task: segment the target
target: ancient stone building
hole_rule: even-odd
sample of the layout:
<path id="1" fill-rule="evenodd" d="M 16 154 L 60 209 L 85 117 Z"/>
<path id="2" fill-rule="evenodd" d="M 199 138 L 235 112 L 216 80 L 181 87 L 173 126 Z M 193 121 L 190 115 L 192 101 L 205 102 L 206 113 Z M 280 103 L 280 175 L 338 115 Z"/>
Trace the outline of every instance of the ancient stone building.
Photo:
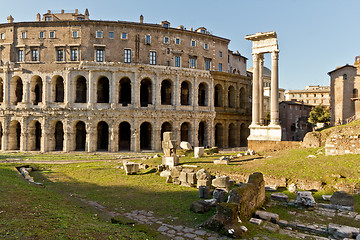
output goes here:
<path id="1" fill-rule="evenodd" d="M 17 22 L 9 15 L 7 23 L 0 24 L 0 133 L 2 150 L 41 151 L 71 151 L 78 150 L 89 151 L 123 151 L 160 150 L 163 131 L 172 131 L 176 141 L 188 141 L 194 146 L 214 146 L 229 147 L 245 145 L 250 121 L 249 95 L 252 76 L 246 71 L 246 58 L 229 50 L 228 45 L 230 40 L 210 34 L 204 27 L 188 30 L 181 26 L 172 29 L 169 22 L 163 21 L 159 24 L 147 24 L 140 15 L 140 22 L 106 21 L 90 20 L 88 10 L 83 15 L 76 10 L 73 14 L 63 11 L 56 13 L 49 11 L 41 17 L 39 13 L 34 22 Z"/>

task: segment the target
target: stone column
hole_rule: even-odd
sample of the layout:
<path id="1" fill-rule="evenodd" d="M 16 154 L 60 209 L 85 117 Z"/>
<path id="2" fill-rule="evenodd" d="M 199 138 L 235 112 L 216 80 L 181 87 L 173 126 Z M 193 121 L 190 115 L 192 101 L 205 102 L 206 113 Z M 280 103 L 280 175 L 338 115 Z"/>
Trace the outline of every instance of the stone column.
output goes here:
<path id="1" fill-rule="evenodd" d="M 278 55 L 279 51 L 273 51 L 271 54 L 272 63 L 271 76 L 271 120 L 270 124 L 273 125 L 279 125 L 279 100 L 278 79 L 278 59 L 279 59 Z"/>
<path id="2" fill-rule="evenodd" d="M 8 117 L 5 117 L 3 121 L 3 136 L 1 140 L 2 140 L 2 149 L 0 150 L 6 150 L 4 151 L 8 150 L 9 142 L 9 132 L 10 134 L 9 127 L 9 121 Z"/>
<path id="3" fill-rule="evenodd" d="M 3 104 L 4 108 L 7 108 L 10 102 L 10 98 L 9 93 L 10 93 L 9 89 L 10 87 L 9 70 L 7 69 L 4 70 L 4 74 L 3 91 Z M 4 146 L 3 144 L 2 146 Z"/>
<path id="4" fill-rule="evenodd" d="M 111 140 L 111 146 L 110 151 L 113 152 L 118 152 L 119 150 L 119 129 L 116 122 L 115 121 L 110 124 L 112 124 L 110 128 Z"/>
<path id="5" fill-rule="evenodd" d="M 137 108 L 136 109 L 140 108 L 140 83 L 141 79 L 138 79 L 138 75 L 139 75 L 137 71 L 135 71 L 134 74 L 134 78 L 131 82 L 131 102 L 133 106 L 133 108 Z"/>
<path id="6" fill-rule="evenodd" d="M 31 100 L 30 97 L 31 95 L 30 82 L 26 80 L 23 80 L 23 95 L 22 104 L 23 102 L 25 106 L 29 106 Z M 32 102 L 31 103 L 32 105 Z"/>
<path id="7" fill-rule="evenodd" d="M 264 123 L 264 102 L 263 77 L 264 59 L 264 58 L 263 54 L 259 54 L 259 94 L 259 121 L 260 125 L 263 125 Z"/>
<path id="8" fill-rule="evenodd" d="M 86 151 L 88 152 L 92 152 L 96 151 L 96 143 L 97 145 L 96 136 L 96 131 L 94 130 L 89 126 L 88 128 L 87 126 L 86 137 L 86 143 L 87 147 Z"/>
<path id="9" fill-rule="evenodd" d="M 20 151 L 27 151 L 28 149 L 28 140 L 29 136 L 27 118 L 25 117 L 23 118 L 22 118 L 20 122 L 21 126 L 21 130 L 20 145 Z"/>
<path id="10" fill-rule="evenodd" d="M 253 77 L 252 96 L 252 121 L 251 125 L 259 125 L 259 80 L 259 54 L 253 54 Z"/>
<path id="11" fill-rule="evenodd" d="M 45 118 L 41 126 L 42 126 L 42 132 L 40 148 L 41 148 L 40 151 L 43 152 L 48 152 L 49 150 L 49 144 L 50 136 L 49 138 L 50 133 L 49 128 L 49 124 L 46 118 Z"/>
<path id="12" fill-rule="evenodd" d="M 49 100 L 49 93 L 51 92 L 51 88 L 50 90 L 50 92 L 48 88 L 52 85 L 50 85 L 47 78 L 49 77 L 45 77 L 43 81 L 43 85 L 42 102 L 44 107 L 47 107 L 48 106 L 50 101 Z"/>
<path id="13" fill-rule="evenodd" d="M 65 80 L 64 88 L 65 94 L 64 98 L 65 102 L 65 106 L 70 107 L 72 99 L 71 101 L 71 93 L 72 89 L 71 86 L 70 71 L 66 71 L 65 73 L 65 77 L 64 82 Z"/>
<path id="14" fill-rule="evenodd" d="M 87 81 L 88 91 L 88 100 L 87 98 L 88 102 L 88 108 L 93 108 L 95 100 L 94 101 L 95 93 L 95 85 L 94 87 L 95 83 L 93 77 L 92 71 L 89 71 L 89 76 Z"/>
<path id="15" fill-rule="evenodd" d="M 63 126 L 64 128 L 64 140 L 63 151 L 65 152 L 69 152 L 73 150 L 71 147 L 72 143 L 71 145 L 72 138 L 71 127 L 69 121 L 65 121 Z"/>

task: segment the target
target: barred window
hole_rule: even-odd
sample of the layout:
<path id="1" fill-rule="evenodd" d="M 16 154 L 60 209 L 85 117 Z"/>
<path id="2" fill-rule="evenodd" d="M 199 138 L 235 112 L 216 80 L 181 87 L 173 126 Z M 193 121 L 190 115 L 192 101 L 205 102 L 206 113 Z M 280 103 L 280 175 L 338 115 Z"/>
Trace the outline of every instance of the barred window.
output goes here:
<path id="1" fill-rule="evenodd" d="M 71 61 L 78 61 L 78 49 L 76 48 L 71 48 Z"/>
<path id="2" fill-rule="evenodd" d="M 156 65 L 156 52 L 154 51 L 150 51 L 150 64 L 152 65 Z"/>
<path id="3" fill-rule="evenodd" d="M 180 56 L 175 56 L 175 67 L 180 67 Z"/>
<path id="4" fill-rule="evenodd" d="M 62 49 L 57 49 L 57 61 L 64 61 L 64 50 Z"/>
<path id="5" fill-rule="evenodd" d="M 104 49 L 97 49 L 96 52 L 96 61 L 99 62 L 103 62 L 104 60 Z"/>
<path id="6" fill-rule="evenodd" d="M 38 49 L 32 49 L 31 52 L 31 61 L 39 61 L 39 54 Z"/>
<path id="7" fill-rule="evenodd" d="M 18 51 L 18 62 L 23 62 L 24 61 L 24 57 L 23 53 L 24 53 L 22 49 L 21 49 L 19 50 Z"/>
<path id="8" fill-rule="evenodd" d="M 131 63 L 131 49 L 124 49 L 124 62 L 127 63 Z"/>

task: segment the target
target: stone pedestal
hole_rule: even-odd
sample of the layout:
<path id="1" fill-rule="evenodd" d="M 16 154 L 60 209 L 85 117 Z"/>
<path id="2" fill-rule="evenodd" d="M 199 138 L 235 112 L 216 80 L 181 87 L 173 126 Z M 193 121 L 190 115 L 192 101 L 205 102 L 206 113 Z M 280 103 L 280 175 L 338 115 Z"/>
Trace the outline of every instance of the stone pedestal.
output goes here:
<path id="1" fill-rule="evenodd" d="M 281 141 L 282 134 L 282 130 L 280 125 L 271 125 L 271 124 L 267 126 L 253 125 L 251 125 L 249 126 L 250 130 L 250 135 L 248 138 L 248 140 L 254 140 L 273 141 Z"/>
<path id="2" fill-rule="evenodd" d="M 177 157 L 171 157 L 173 156 L 168 157 L 164 156 L 162 158 L 162 164 L 165 165 L 172 167 L 173 167 L 179 164 L 179 157 L 175 156 Z"/>

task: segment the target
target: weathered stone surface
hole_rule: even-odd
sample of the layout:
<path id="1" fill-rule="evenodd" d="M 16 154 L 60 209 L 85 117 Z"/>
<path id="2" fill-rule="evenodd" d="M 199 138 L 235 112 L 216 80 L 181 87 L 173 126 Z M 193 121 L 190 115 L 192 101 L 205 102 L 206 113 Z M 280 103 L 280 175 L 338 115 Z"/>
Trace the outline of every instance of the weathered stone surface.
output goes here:
<path id="1" fill-rule="evenodd" d="M 255 217 L 262 219 L 266 221 L 270 221 L 274 223 L 277 223 L 279 220 L 279 215 L 274 213 L 263 211 L 259 211 L 259 210 L 255 212 Z"/>
<path id="2" fill-rule="evenodd" d="M 313 197 L 311 192 L 307 191 L 302 191 L 297 193 L 297 198 L 296 203 L 303 205 L 303 206 L 314 207 L 316 204 L 314 197 Z"/>
<path id="3" fill-rule="evenodd" d="M 263 220 L 256 218 L 252 218 L 248 221 L 251 223 L 257 225 L 261 225 L 263 221 Z"/>
<path id="4" fill-rule="evenodd" d="M 277 191 L 278 187 L 277 185 L 266 185 L 265 188 L 266 191 L 274 192 Z"/>
<path id="5" fill-rule="evenodd" d="M 330 201 L 330 199 L 332 195 L 322 195 L 322 199 L 326 201 Z"/>
<path id="6" fill-rule="evenodd" d="M 193 173 L 187 173 L 187 182 L 191 184 L 195 185 L 197 181 L 196 177 L 196 173 L 192 172 Z"/>
<path id="7" fill-rule="evenodd" d="M 192 147 L 190 143 L 185 141 L 182 141 L 180 144 L 180 148 L 186 150 L 192 150 Z"/>
<path id="8" fill-rule="evenodd" d="M 227 189 L 229 186 L 229 177 L 227 176 L 220 176 L 222 177 L 218 177 L 212 180 L 212 185 L 216 188 L 220 188 Z"/>
<path id="9" fill-rule="evenodd" d="M 161 177 L 167 177 L 171 175 L 171 172 L 168 170 L 164 170 L 166 171 L 162 171 L 160 174 Z"/>
<path id="10" fill-rule="evenodd" d="M 219 160 L 214 160 L 214 164 L 219 165 L 227 165 L 231 162 L 230 161 L 227 157 L 227 159 Z"/>
<path id="11" fill-rule="evenodd" d="M 197 158 L 202 157 L 204 154 L 204 147 L 195 147 L 194 150 L 194 157 Z"/>
<path id="12" fill-rule="evenodd" d="M 181 172 L 183 168 L 182 166 L 176 166 L 172 168 L 171 169 L 171 177 L 173 178 L 177 178 L 179 177 Z"/>
<path id="13" fill-rule="evenodd" d="M 313 131 L 314 132 L 309 132 L 304 136 L 302 144 L 303 147 L 308 148 L 321 147 L 321 134 L 322 133 Z"/>
<path id="14" fill-rule="evenodd" d="M 298 192 L 298 188 L 296 184 L 292 183 L 288 185 L 288 189 L 290 193 L 297 193 Z"/>
<path id="15" fill-rule="evenodd" d="M 282 193 L 274 193 L 272 194 L 271 194 L 270 198 L 273 200 L 277 201 L 288 202 L 288 196 L 286 194 Z"/>
<path id="16" fill-rule="evenodd" d="M 166 183 L 172 183 L 172 181 L 173 183 L 172 178 L 171 175 L 167 176 L 166 181 Z"/>
<path id="17" fill-rule="evenodd" d="M 128 175 L 137 173 L 139 170 L 139 165 L 138 163 L 130 162 L 126 162 L 123 164 L 126 174 Z"/>
<path id="18" fill-rule="evenodd" d="M 204 201 L 209 204 L 210 207 L 212 207 L 216 206 L 217 202 L 218 201 L 214 198 L 212 199 L 205 199 Z"/>
<path id="19" fill-rule="evenodd" d="M 198 200 L 198 201 L 193 202 L 190 207 L 190 210 L 196 213 L 203 213 L 209 210 L 209 204 L 206 202 L 202 200 Z"/>
<path id="20" fill-rule="evenodd" d="M 263 226 L 263 228 L 271 232 L 276 232 L 280 229 L 279 225 L 269 222 L 265 222 Z"/>
<path id="21" fill-rule="evenodd" d="M 207 186 L 200 186 L 199 189 L 199 198 L 209 198 L 210 194 L 210 188 Z"/>
<path id="22" fill-rule="evenodd" d="M 332 195 L 330 199 L 330 203 L 334 205 L 347 206 L 353 207 L 354 205 L 354 198 L 352 195 L 348 194 L 345 192 L 341 191 L 337 191 Z"/>
<path id="23" fill-rule="evenodd" d="M 358 228 L 341 225 L 330 223 L 328 226 L 328 230 L 330 234 L 332 234 L 335 238 L 339 239 L 338 238 L 342 239 L 345 238 L 353 238 L 357 237 L 360 233 L 360 229 Z"/>
<path id="24" fill-rule="evenodd" d="M 222 189 L 215 189 L 213 193 L 213 198 L 216 199 L 217 202 L 220 203 L 225 202 L 227 200 L 226 195 L 226 191 Z"/>
<path id="25" fill-rule="evenodd" d="M 199 180 L 210 180 L 211 178 L 211 176 L 209 172 L 205 169 L 202 169 L 198 170 L 196 174 L 196 178 Z"/>

